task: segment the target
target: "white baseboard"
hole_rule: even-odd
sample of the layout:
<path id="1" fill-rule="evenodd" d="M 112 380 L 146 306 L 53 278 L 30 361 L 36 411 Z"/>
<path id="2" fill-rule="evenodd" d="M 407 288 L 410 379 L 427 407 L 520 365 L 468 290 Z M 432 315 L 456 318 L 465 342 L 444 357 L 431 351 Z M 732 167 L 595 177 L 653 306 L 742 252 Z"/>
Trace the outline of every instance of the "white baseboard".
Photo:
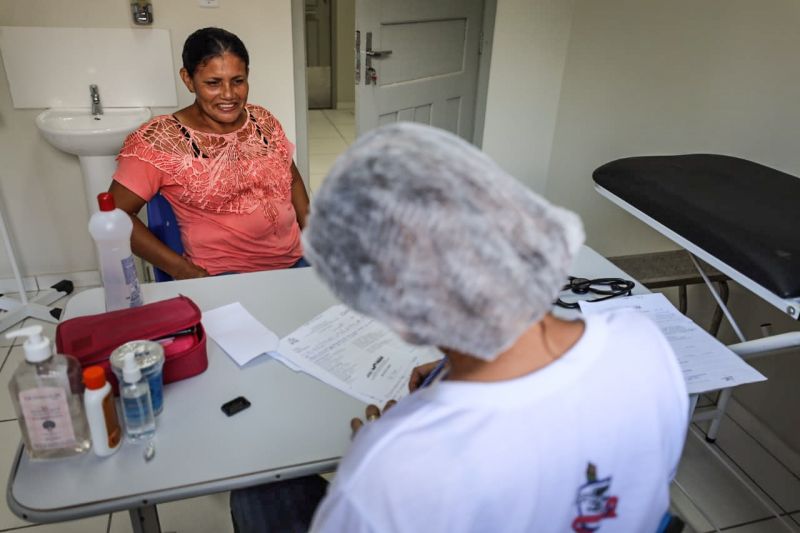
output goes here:
<path id="1" fill-rule="evenodd" d="M 6 278 L 0 279 L 0 294 L 18 293 L 18 286 L 15 278 L 11 277 L 12 278 Z M 22 282 L 26 292 L 34 292 L 38 290 L 38 286 L 35 277 L 23 277 Z"/>
<path id="2" fill-rule="evenodd" d="M 65 280 L 71 281 L 75 287 L 94 287 L 102 285 L 99 271 L 82 271 L 78 272 L 51 274 L 46 274 L 26 277 L 22 279 L 26 291 L 31 291 L 44 290 L 49 288 L 60 281 Z M 18 293 L 18 288 L 15 278 L 0 278 L 0 293 Z"/>
<path id="3" fill-rule="evenodd" d="M 71 281 L 75 287 L 96 287 L 102 284 L 99 271 L 94 270 L 90 271 L 85 271 L 59 274 L 37 275 L 37 280 L 40 290 L 48 288 L 57 282 L 65 279 Z"/>

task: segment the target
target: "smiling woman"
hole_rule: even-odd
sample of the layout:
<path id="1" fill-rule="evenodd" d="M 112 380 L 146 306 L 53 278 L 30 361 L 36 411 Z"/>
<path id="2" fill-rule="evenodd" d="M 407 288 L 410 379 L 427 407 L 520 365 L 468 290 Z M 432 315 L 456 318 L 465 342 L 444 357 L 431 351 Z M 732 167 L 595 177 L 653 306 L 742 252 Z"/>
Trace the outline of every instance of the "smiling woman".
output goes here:
<path id="1" fill-rule="evenodd" d="M 303 264 L 300 236 L 308 211 L 308 197 L 301 177 L 292 160 L 294 148 L 276 118 L 264 108 L 247 103 L 248 93 L 249 55 L 243 43 L 236 35 L 218 28 L 203 28 L 189 36 L 184 45 L 180 75 L 188 90 L 196 96 L 193 104 L 173 114 L 156 117 L 128 137 L 118 158 L 119 164 L 110 189 L 118 206 L 133 216 L 132 250 L 137 254 L 176 279 L 181 279 L 228 273 L 287 268 Z M 179 256 L 158 240 L 134 215 L 157 193 L 161 193 L 174 208 L 186 254 Z"/>
<path id="2" fill-rule="evenodd" d="M 183 55 L 184 66 L 180 71 L 180 75 L 188 90 L 196 95 L 196 99 L 194 104 L 176 113 L 175 117 L 185 124 L 200 129 L 207 129 L 216 133 L 230 133 L 243 125 L 247 118 L 244 108 L 247 101 L 248 91 L 249 56 L 243 44 L 238 38 L 231 40 L 227 48 L 223 40 L 227 35 L 216 35 L 212 28 L 197 32 L 187 40 Z M 217 52 L 215 56 L 208 56 L 209 51 Z"/>

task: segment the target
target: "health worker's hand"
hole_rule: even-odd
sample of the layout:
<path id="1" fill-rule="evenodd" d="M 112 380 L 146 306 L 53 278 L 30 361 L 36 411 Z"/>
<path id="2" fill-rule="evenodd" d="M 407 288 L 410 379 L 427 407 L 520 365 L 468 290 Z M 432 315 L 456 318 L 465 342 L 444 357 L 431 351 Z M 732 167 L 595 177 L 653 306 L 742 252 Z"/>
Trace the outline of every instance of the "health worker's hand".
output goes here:
<path id="1" fill-rule="evenodd" d="M 438 365 L 440 361 L 435 361 L 415 367 L 412 372 L 410 377 L 408 386 L 410 391 L 413 392 L 419 388 L 427 377 Z"/>
<path id="2" fill-rule="evenodd" d="M 381 417 L 381 410 L 376 406 L 371 404 L 366 407 L 365 416 L 367 423 L 373 422 Z M 352 432 L 351 438 L 353 438 L 359 430 L 365 423 L 359 418 L 353 418 L 350 423 L 350 425 Z M 390 400 L 385 406 L 383 410 L 384 413 L 397 403 L 395 400 Z"/>

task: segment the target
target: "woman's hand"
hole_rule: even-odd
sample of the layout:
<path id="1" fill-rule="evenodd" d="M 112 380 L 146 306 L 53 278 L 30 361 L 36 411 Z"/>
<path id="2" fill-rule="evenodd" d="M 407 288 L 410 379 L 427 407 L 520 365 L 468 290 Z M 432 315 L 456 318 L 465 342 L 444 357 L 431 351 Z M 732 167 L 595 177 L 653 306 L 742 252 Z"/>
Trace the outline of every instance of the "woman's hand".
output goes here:
<path id="1" fill-rule="evenodd" d="M 209 273 L 204 269 L 196 265 L 187 259 L 184 258 L 178 268 L 171 275 L 176 280 L 208 277 Z"/>
<path id="2" fill-rule="evenodd" d="M 381 410 L 376 406 L 371 404 L 366 407 L 365 416 L 367 423 L 372 422 L 380 418 L 381 414 Z M 353 418 L 350 424 L 352 432 L 351 438 L 353 438 L 364 423 L 360 418 Z M 383 410 L 384 414 L 389 409 L 396 404 L 396 400 L 390 400 L 385 406 Z"/>
<path id="3" fill-rule="evenodd" d="M 112 181 L 109 191 L 114 198 L 116 206 L 130 215 L 133 225 L 131 240 L 131 246 L 133 253 L 169 274 L 175 279 L 187 279 L 205 277 L 209 275 L 204 269 L 192 263 L 172 250 L 157 238 L 141 221 L 136 215 L 147 202 L 116 181 Z"/>
<path id="4" fill-rule="evenodd" d="M 435 361 L 415 367 L 412 372 L 410 377 L 408 386 L 410 391 L 413 392 L 419 388 L 427 377 L 438 365 L 440 361 Z"/>

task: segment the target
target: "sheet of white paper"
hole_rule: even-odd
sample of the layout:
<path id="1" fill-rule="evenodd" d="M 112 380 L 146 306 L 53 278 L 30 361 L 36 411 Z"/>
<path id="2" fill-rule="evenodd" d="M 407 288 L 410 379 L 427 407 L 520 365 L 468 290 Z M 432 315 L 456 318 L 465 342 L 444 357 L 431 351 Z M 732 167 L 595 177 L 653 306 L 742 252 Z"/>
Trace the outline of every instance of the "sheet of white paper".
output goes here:
<path id="1" fill-rule="evenodd" d="M 585 316 L 617 309 L 632 308 L 646 315 L 658 326 L 669 342 L 678 359 L 690 394 L 701 393 L 753 382 L 764 381 L 765 377 L 715 338 L 677 310 L 662 293 L 649 294 L 615 298 L 599 302 L 579 302 L 580 307 Z"/>
<path id="2" fill-rule="evenodd" d="M 236 302 L 203 313 L 202 322 L 207 333 L 239 366 L 243 366 L 250 361 L 263 354 L 277 350 L 279 342 L 277 335 L 253 317 L 240 303 Z"/>
<path id="3" fill-rule="evenodd" d="M 267 353 L 273 358 L 282 363 L 288 367 L 292 370 L 296 372 L 298 371 L 302 371 L 302 368 L 298 367 L 292 360 L 284 356 L 278 351 L 271 351 Z"/>
<path id="4" fill-rule="evenodd" d="M 440 359 L 443 355 L 435 348 L 409 345 L 378 322 L 357 313 L 340 304 L 330 308 L 282 339 L 278 350 L 282 356 L 316 378 L 362 401 L 382 406 L 391 399 L 398 399 L 408 393 L 407 384 L 412 370 L 417 365 Z"/>

